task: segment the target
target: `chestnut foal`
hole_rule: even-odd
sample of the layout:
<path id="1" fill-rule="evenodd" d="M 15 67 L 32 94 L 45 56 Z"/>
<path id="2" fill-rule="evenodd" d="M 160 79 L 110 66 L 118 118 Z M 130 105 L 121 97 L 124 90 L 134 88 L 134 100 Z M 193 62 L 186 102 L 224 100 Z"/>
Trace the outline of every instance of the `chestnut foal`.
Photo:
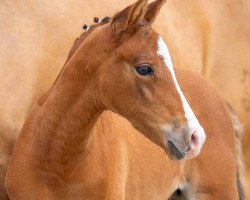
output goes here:
<path id="1" fill-rule="evenodd" d="M 236 138 L 229 112 L 223 100 L 211 86 L 200 77 L 192 73 L 181 70 L 176 70 L 178 83 L 167 46 L 158 34 L 150 27 L 165 1 L 158 0 L 148 5 L 146 0 L 138 0 L 137 2 L 115 15 L 110 23 L 97 26 L 82 36 L 81 40 L 76 42 L 61 73 L 49 91 L 41 97 L 28 116 L 15 146 L 6 177 L 6 189 L 11 199 L 98 199 L 117 200 L 124 199 L 134 200 L 142 199 L 167 200 L 177 188 L 182 189 L 188 199 L 238 199 L 237 182 L 237 165 Z M 207 135 L 207 141 L 199 157 L 195 158 L 200 152 L 206 137 L 205 131 Z M 194 111 L 203 127 L 204 131 L 195 116 Z M 188 103 L 192 105 L 194 113 Z"/>

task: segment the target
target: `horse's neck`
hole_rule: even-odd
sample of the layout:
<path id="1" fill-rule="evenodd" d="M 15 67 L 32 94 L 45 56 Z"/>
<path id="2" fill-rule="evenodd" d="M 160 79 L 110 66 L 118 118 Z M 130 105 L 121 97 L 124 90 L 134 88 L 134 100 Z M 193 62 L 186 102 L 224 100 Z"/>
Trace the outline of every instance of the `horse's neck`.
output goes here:
<path id="1" fill-rule="evenodd" d="M 67 163 L 72 164 L 72 161 L 79 156 L 84 154 L 90 143 L 91 131 L 101 111 L 99 111 L 92 102 L 90 92 L 86 90 L 85 84 L 83 83 L 81 78 L 76 78 L 79 76 L 79 72 L 68 69 L 67 66 L 52 89 L 47 99 L 41 107 L 34 123 L 33 136 L 33 158 L 38 168 L 43 171 L 51 173 L 63 174 L 65 169 L 64 168 Z"/>

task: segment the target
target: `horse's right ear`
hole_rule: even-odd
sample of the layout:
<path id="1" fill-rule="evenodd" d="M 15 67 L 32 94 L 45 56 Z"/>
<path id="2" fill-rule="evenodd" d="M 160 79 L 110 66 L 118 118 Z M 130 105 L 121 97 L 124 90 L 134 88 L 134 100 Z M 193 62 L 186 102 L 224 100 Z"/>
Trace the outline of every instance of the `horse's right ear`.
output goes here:
<path id="1" fill-rule="evenodd" d="M 126 8 L 120 12 L 116 14 L 113 18 L 112 23 L 111 21 L 112 28 L 116 34 L 118 34 L 124 31 L 129 28 L 132 28 L 133 26 L 138 20 L 143 19 L 144 16 L 147 8 L 147 0 L 138 0 L 136 3 Z"/>
<path id="2" fill-rule="evenodd" d="M 151 25 L 154 22 L 156 18 L 160 11 L 160 10 L 166 1 L 167 0 L 155 0 L 155 1 L 149 4 L 147 8 L 147 11 L 144 17 L 144 19 L 150 23 Z"/>

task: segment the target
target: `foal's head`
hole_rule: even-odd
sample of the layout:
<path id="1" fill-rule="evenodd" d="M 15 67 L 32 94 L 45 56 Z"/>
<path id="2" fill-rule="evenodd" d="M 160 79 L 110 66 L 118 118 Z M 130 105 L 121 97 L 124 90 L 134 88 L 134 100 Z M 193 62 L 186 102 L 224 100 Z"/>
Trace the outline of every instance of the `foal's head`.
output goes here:
<path id="1" fill-rule="evenodd" d="M 101 110 L 109 109 L 127 118 L 133 125 L 138 130 L 155 143 L 163 148 L 172 159 L 192 158 L 198 155 L 205 140 L 205 134 L 183 94 L 178 84 L 169 52 L 165 43 L 158 33 L 150 28 L 165 0 L 158 0 L 148 5 L 146 0 L 138 0 L 137 2 L 118 13 L 109 22 L 102 25 L 95 26 L 87 35 L 82 36 L 84 39 L 74 55 L 75 59 L 80 60 L 83 72 L 88 79 L 87 86 L 91 85 L 94 104 Z"/>

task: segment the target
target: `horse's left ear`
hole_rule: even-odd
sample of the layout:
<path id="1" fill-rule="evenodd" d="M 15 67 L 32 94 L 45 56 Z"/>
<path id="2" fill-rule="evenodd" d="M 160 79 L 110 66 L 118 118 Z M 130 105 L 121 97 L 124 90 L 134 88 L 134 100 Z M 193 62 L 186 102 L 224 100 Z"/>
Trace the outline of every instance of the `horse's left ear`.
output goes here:
<path id="1" fill-rule="evenodd" d="M 111 24 L 114 31 L 114 32 L 118 34 L 124 31 L 129 28 L 132 28 L 134 24 L 141 19 L 143 19 L 144 16 L 146 12 L 147 6 L 147 0 L 137 0 L 137 2 L 126 8 L 114 16 Z"/>
<path id="2" fill-rule="evenodd" d="M 148 5 L 146 15 L 145 13 L 144 19 L 150 23 L 151 25 L 154 22 L 162 7 L 166 1 L 167 0 L 157 0 L 153 2 Z"/>

